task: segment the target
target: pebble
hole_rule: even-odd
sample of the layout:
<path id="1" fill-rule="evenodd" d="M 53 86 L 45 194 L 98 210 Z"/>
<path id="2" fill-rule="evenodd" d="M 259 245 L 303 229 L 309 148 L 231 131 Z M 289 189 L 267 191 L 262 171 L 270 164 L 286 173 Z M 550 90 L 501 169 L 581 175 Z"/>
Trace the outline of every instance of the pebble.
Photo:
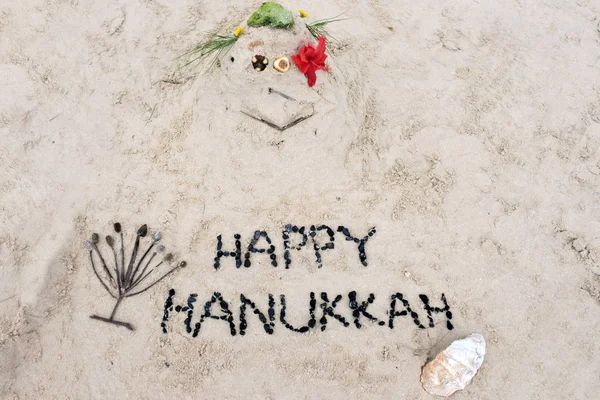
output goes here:
<path id="1" fill-rule="evenodd" d="M 171 311 L 187 313 L 184 323 L 186 331 L 196 337 L 199 333 L 202 323 L 207 319 L 213 319 L 227 322 L 232 336 L 237 335 L 236 326 L 237 322 L 228 304 L 219 292 L 214 292 L 209 301 L 204 304 L 204 313 L 200 317 L 200 321 L 192 326 L 194 304 L 197 300 L 197 293 L 190 294 L 187 300 L 187 306 L 173 305 L 174 289 L 170 289 L 165 305 L 163 318 L 160 325 L 163 332 L 167 334 L 167 322 Z M 317 300 L 315 292 L 311 292 L 309 304 L 309 319 L 306 325 L 296 328 L 286 321 L 286 300 L 284 295 L 280 295 L 281 305 L 279 316 L 281 323 L 288 329 L 298 333 L 304 333 L 316 327 L 317 321 L 320 326 L 320 331 L 325 331 L 329 322 L 328 317 L 334 318 L 346 327 L 351 326 L 344 316 L 335 313 L 335 307 L 343 300 L 343 296 L 338 294 L 331 302 L 326 292 L 319 292 L 319 297 L 322 301 L 319 306 L 323 314 L 317 319 L 315 315 Z M 256 304 L 241 294 L 240 298 L 241 302 L 239 318 L 239 335 L 245 335 L 248 324 L 246 318 L 246 306 L 252 307 L 252 313 L 256 315 L 266 333 L 273 335 L 276 317 L 275 300 L 273 295 L 269 294 L 268 313 L 263 313 L 257 308 Z M 352 311 L 354 325 L 359 329 L 363 326 L 360 321 L 362 316 L 378 326 L 385 326 L 386 322 L 375 317 L 367 311 L 367 307 L 375 301 L 375 295 L 371 293 L 365 301 L 359 302 L 356 290 L 348 293 L 349 306 Z M 401 316 L 410 316 L 414 323 L 420 329 L 425 329 L 425 325 L 421 324 L 419 314 L 411 308 L 410 302 L 399 292 L 392 295 L 389 312 L 389 328 L 394 329 L 394 319 Z M 445 307 L 431 307 L 429 296 L 420 293 L 419 298 L 423 304 L 429 320 L 429 327 L 434 329 L 433 313 L 444 313 L 446 318 L 445 325 L 448 330 L 453 330 L 454 326 L 451 321 L 453 316 L 444 294 L 441 295 L 441 301 Z M 212 315 L 212 304 L 219 304 L 221 315 Z M 400 310 L 395 309 L 401 302 L 404 307 Z"/>

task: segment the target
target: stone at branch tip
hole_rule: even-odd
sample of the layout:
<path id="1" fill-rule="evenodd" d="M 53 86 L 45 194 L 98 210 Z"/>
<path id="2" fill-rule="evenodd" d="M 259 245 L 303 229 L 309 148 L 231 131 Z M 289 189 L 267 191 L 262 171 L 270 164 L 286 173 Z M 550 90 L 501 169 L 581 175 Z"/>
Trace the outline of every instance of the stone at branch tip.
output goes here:
<path id="1" fill-rule="evenodd" d="M 97 244 L 99 241 L 99 235 L 97 233 L 93 233 L 91 239 L 92 244 Z"/>
<path id="2" fill-rule="evenodd" d="M 144 224 L 138 229 L 137 234 L 137 235 L 141 237 L 145 237 L 147 234 L 148 229 L 146 224 Z"/>
<path id="3" fill-rule="evenodd" d="M 116 233 L 120 233 L 121 231 L 121 224 L 117 222 L 118 223 L 114 223 L 114 229 Z"/>

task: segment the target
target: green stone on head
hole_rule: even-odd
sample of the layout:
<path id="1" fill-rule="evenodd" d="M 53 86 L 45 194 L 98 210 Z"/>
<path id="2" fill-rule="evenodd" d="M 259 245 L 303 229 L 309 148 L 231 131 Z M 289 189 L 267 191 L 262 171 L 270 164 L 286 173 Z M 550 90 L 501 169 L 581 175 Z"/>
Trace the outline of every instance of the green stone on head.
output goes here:
<path id="1" fill-rule="evenodd" d="M 279 29 L 291 29 L 294 25 L 294 21 L 292 12 L 283 7 L 281 4 L 274 2 L 266 2 L 261 5 L 249 18 L 247 22 L 250 27 L 267 27 Z"/>

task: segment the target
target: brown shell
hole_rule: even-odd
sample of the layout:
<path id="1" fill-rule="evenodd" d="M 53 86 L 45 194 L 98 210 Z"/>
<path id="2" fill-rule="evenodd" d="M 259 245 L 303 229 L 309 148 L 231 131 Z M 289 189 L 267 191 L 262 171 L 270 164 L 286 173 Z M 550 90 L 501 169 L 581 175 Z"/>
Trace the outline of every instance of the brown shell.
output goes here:
<path id="1" fill-rule="evenodd" d="M 268 58 L 263 55 L 256 55 L 252 57 L 252 65 L 255 70 L 259 72 L 265 71 L 264 70 L 268 64 Z"/>

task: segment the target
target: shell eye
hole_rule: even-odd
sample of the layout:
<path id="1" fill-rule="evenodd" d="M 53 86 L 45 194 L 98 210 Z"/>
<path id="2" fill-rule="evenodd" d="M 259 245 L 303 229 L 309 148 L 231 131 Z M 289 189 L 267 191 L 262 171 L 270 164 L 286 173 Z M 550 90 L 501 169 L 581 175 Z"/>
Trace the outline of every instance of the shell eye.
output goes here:
<path id="1" fill-rule="evenodd" d="M 283 72 L 281 73 L 287 72 L 290 68 L 290 63 L 288 58 L 284 56 L 285 57 L 278 57 L 273 63 L 273 67 L 279 72 Z"/>
<path id="2" fill-rule="evenodd" d="M 269 63 L 268 58 L 263 55 L 256 55 L 252 57 L 252 65 L 255 70 L 259 72 L 263 71 Z"/>

